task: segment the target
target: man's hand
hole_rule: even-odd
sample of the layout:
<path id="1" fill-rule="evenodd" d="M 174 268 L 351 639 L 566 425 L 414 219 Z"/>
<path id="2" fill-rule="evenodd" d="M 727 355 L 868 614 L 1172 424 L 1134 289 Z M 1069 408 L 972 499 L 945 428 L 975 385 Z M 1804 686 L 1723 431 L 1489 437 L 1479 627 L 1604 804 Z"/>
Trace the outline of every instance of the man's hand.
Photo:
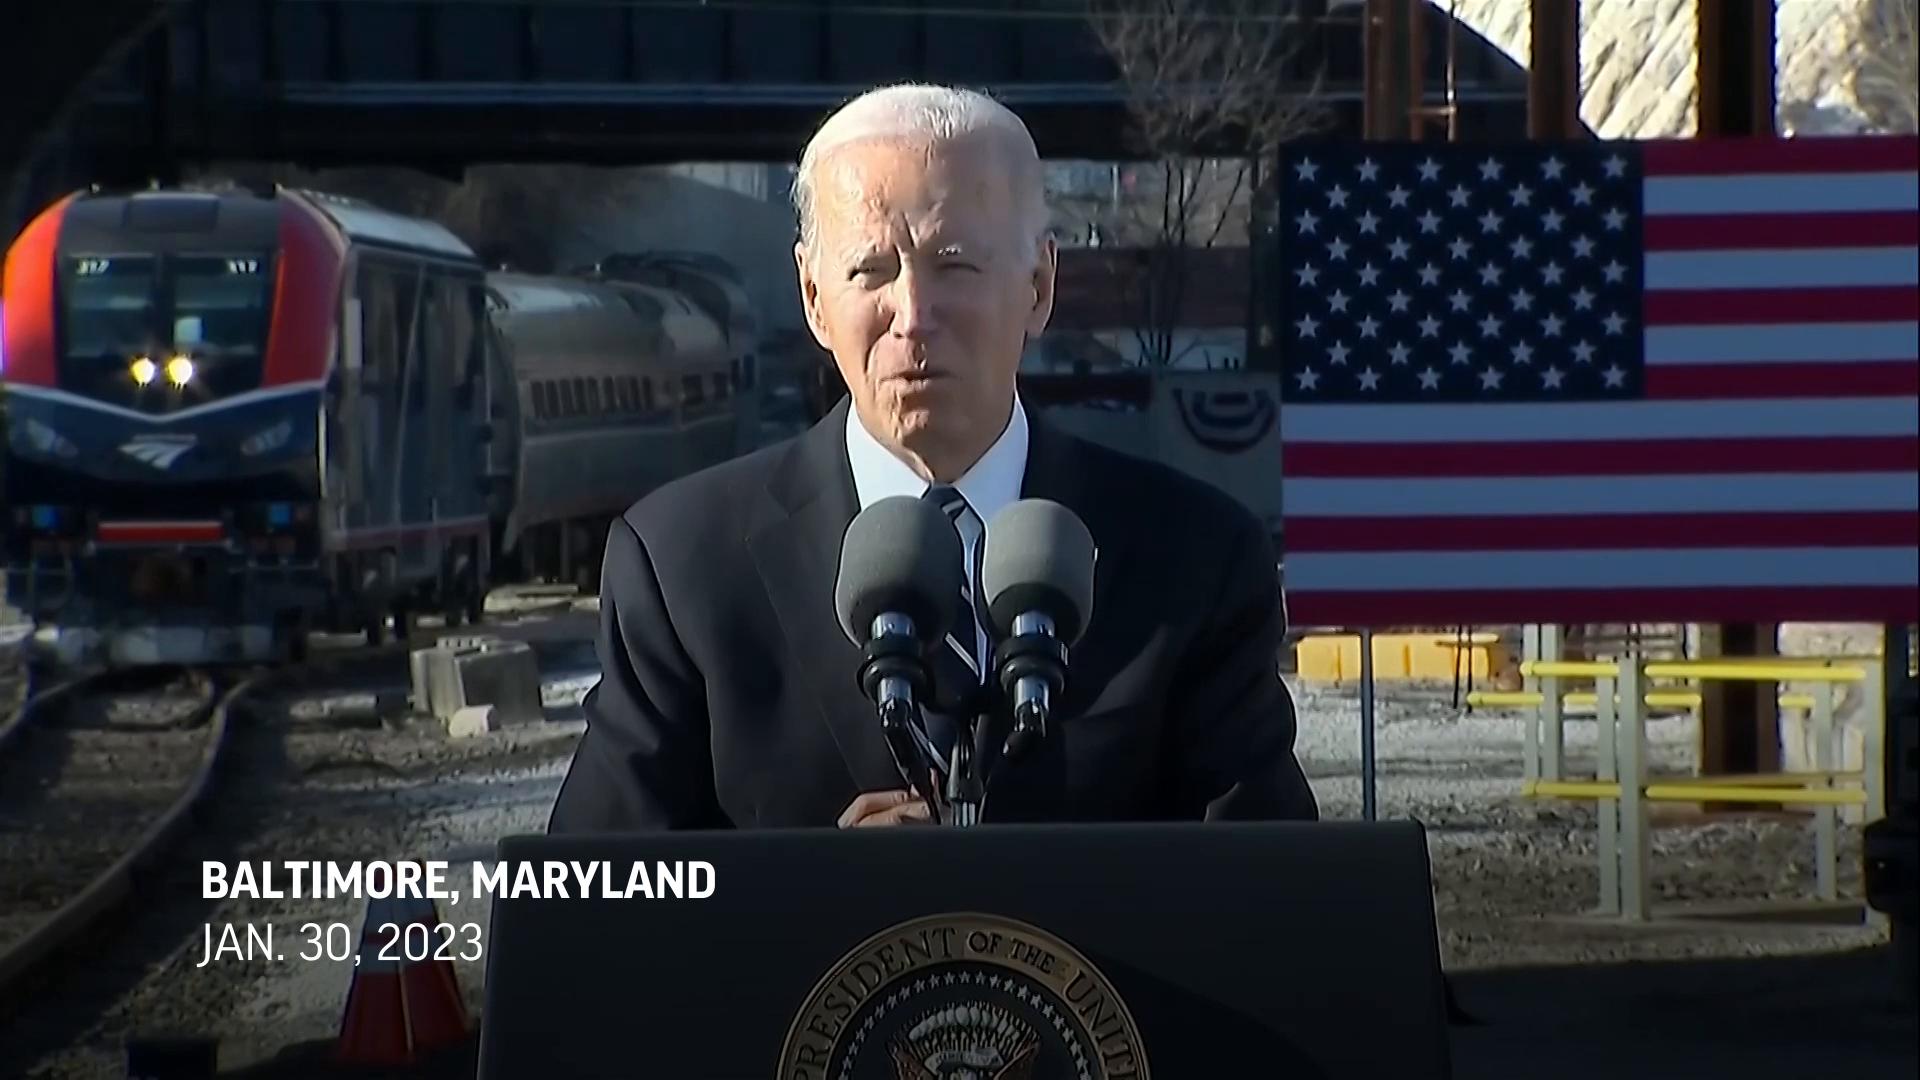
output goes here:
<path id="1" fill-rule="evenodd" d="M 843 812 L 838 821 L 840 828 L 889 826 L 908 824 L 931 824 L 931 817 L 926 803 L 908 789 L 861 793 Z"/>

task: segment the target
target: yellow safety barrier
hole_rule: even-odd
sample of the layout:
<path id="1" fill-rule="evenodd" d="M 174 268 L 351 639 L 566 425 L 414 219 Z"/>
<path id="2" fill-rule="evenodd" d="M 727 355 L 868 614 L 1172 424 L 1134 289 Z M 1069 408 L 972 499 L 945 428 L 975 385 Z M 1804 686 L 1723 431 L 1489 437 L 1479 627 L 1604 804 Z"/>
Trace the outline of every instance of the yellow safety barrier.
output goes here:
<path id="1" fill-rule="evenodd" d="M 1620 661 L 1568 661 L 1554 658 L 1556 636 L 1546 628 L 1528 636 L 1529 655 L 1518 668 L 1530 683 L 1522 691 L 1479 691 L 1467 695 L 1470 705 L 1533 707 L 1525 722 L 1525 775 L 1521 790 L 1528 797 L 1597 801 L 1601 910 L 1639 921 L 1649 917 L 1650 804 L 1664 802 L 1809 808 L 1815 835 L 1816 894 L 1825 901 L 1838 899 L 1838 813 L 1857 808 L 1868 821 L 1885 813 L 1881 757 L 1885 722 L 1877 693 L 1883 665 L 1877 657 L 1765 657 L 1667 661 L 1633 654 Z M 1649 776 L 1648 708 L 1700 708 L 1703 697 L 1699 684 L 1715 680 L 1805 685 L 1806 691 L 1778 695 L 1781 708 L 1803 711 L 1811 769 L 1780 773 L 1706 777 Z M 1588 708 L 1599 729 L 1595 775 L 1591 779 L 1563 777 L 1564 719 L 1568 708 Z M 1844 724 L 1834 715 L 1842 684 L 1865 684 L 1864 711 Z M 1846 734 L 1851 726 L 1861 740 L 1860 768 L 1843 769 Z M 1592 690 L 1567 692 L 1568 681 L 1591 680 Z"/>
<path id="2" fill-rule="evenodd" d="M 1655 662 L 1645 664 L 1644 673 L 1649 678 L 1701 679 L 1727 681 L 1796 682 L 1859 682 L 1865 679 L 1866 671 L 1860 667 L 1835 667 L 1824 664 L 1766 663 L 1751 662 L 1733 663 L 1716 660 L 1710 661 Z"/>
<path id="3" fill-rule="evenodd" d="M 1519 707 L 1538 706 L 1544 702 L 1544 694 L 1532 691 L 1473 691 L 1467 695 L 1468 705 L 1490 707 Z M 1651 691 L 1642 696 L 1644 703 L 1651 707 L 1692 709 L 1700 706 L 1703 697 L 1698 691 Z M 1560 701 L 1569 706 L 1591 708 L 1598 704 L 1598 695 L 1591 692 L 1570 692 L 1562 695 Z M 1814 698 L 1807 694 L 1782 694 L 1778 700 L 1783 708 L 1809 710 L 1814 707 Z"/>
<path id="4" fill-rule="evenodd" d="M 1559 678 L 1590 678 L 1617 677 L 1620 665 L 1610 662 L 1588 661 L 1549 661 L 1527 660 L 1520 665 L 1520 672 L 1523 676 Z"/>
<path id="5" fill-rule="evenodd" d="M 1811 788 L 1796 782 L 1770 786 L 1746 786 L 1730 784 L 1686 782 L 1649 784 L 1642 788 L 1642 796 L 1650 801 L 1770 803 L 1783 806 L 1802 805 L 1862 805 L 1868 794 L 1859 788 Z M 1522 794 L 1528 797 L 1571 799 L 1620 799 L 1622 790 L 1620 783 L 1599 781 L 1531 781 L 1522 785 Z"/>
<path id="6" fill-rule="evenodd" d="M 1467 674 L 1477 680 L 1486 680 L 1511 667 L 1511 657 L 1498 633 L 1475 632 L 1463 642 L 1455 636 L 1430 633 L 1376 634 L 1372 636 L 1373 675 L 1376 681 L 1446 682 Z M 1312 683 L 1343 684 L 1360 678 L 1360 637 L 1356 634 L 1313 634 L 1300 639 L 1294 647 L 1294 672 L 1301 680 Z"/>

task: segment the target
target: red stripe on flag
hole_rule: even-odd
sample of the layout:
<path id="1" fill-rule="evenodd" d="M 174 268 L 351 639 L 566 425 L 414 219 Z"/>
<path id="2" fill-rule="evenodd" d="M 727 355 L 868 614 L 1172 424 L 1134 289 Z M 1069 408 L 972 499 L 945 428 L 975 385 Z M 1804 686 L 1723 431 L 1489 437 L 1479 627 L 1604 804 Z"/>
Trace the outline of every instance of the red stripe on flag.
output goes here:
<path id="1" fill-rule="evenodd" d="M 1913 395 L 1920 392 L 1920 362 L 1907 360 L 1836 363 L 1774 363 L 1655 365 L 1646 368 L 1646 389 L 1649 397 L 1664 399 L 1719 400 L 1734 398 L 1816 398 Z"/>
<path id="2" fill-rule="evenodd" d="M 1920 546 L 1920 514 L 1888 512 L 1675 514 L 1671 513 L 1468 517 L 1292 517 L 1285 524 L 1285 546 L 1289 553 L 1433 552 L 1450 551 L 1749 548 L 1754 547 L 1835 547 Z M 1658 558 L 1658 550 L 1648 551 L 1649 560 Z"/>
<path id="3" fill-rule="evenodd" d="M 1912 622 L 1920 617 L 1920 588 L 1807 586 L 1761 588 L 1608 589 L 1315 592 L 1287 590 L 1290 621 L 1295 628 L 1358 626 L 1445 626 L 1540 622 L 1550 613 L 1553 621 L 1564 623 L 1634 622 L 1773 623 L 1787 621 L 1821 621 L 1873 623 Z"/>
<path id="4" fill-rule="evenodd" d="M 1904 437 L 1618 440 L 1511 443 L 1286 444 L 1284 472 L 1294 478 L 1404 478 L 1412 482 L 1433 477 L 1603 476 L 1723 473 L 1904 471 L 1920 469 L 1920 441 Z"/>
<path id="5" fill-rule="evenodd" d="M 1719 139 L 1650 141 L 1642 145 L 1643 171 L 1650 176 L 1806 173 L 1883 172 L 1920 170 L 1920 139 L 1908 137 L 1853 138 L 1849 137 L 1784 139 Z"/>
<path id="6" fill-rule="evenodd" d="M 1644 297 L 1644 318 L 1649 326 L 1910 321 L 1920 319 L 1920 291 L 1911 286 L 1857 287 L 1805 289 L 1706 289 L 1649 291 Z"/>
<path id="7" fill-rule="evenodd" d="M 1647 251 L 1728 250 L 1920 246 L 1920 213 L 1908 212 L 1840 212 L 1821 214 L 1687 215 L 1655 215 L 1644 218 L 1643 237 Z"/>

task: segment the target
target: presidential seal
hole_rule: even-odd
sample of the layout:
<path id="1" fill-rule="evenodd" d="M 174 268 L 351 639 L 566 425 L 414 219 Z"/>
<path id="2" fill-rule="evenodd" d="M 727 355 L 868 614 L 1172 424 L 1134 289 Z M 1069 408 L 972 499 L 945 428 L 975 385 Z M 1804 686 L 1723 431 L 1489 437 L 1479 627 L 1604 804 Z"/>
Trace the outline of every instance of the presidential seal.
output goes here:
<path id="1" fill-rule="evenodd" d="M 1148 1064 L 1135 1022 L 1112 985 L 1086 958 L 1065 942 L 1033 926 L 995 915 L 955 913 L 916 919 L 878 933 L 853 949 L 819 982 L 795 1018 L 782 1048 L 778 1080 L 1148 1080 Z"/>

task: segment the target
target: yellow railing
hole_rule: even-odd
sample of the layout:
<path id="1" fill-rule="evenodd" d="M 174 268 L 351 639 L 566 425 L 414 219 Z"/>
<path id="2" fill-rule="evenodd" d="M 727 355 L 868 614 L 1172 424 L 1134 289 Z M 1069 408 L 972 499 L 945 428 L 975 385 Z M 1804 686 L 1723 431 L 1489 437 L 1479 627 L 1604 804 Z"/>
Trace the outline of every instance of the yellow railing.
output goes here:
<path id="1" fill-rule="evenodd" d="M 1491 707 L 1523 707 L 1538 706 L 1544 702 L 1544 695 L 1536 691 L 1473 691 L 1466 696 L 1469 705 Z M 1645 693 L 1642 698 L 1645 705 L 1654 708 L 1696 709 L 1701 706 L 1703 695 L 1697 691 L 1666 691 L 1656 690 Z M 1811 710 L 1815 704 L 1812 694 L 1781 694 L 1777 700 L 1784 709 Z M 1560 701 L 1567 706 L 1591 708 L 1597 705 L 1597 693 L 1576 691 L 1561 694 Z"/>
<path id="2" fill-rule="evenodd" d="M 1716 802 L 1745 802 L 1781 805 L 1864 805 L 1868 794 L 1861 788 L 1827 788 L 1809 786 L 1843 778 L 1859 778 L 1858 773 L 1785 773 L 1780 783 L 1725 784 L 1722 777 L 1676 780 L 1669 783 L 1648 783 L 1641 788 L 1641 796 L 1651 801 Z M 1527 796 L 1570 799 L 1620 799 L 1622 786 L 1616 782 L 1586 781 L 1531 781 L 1523 784 L 1521 793 Z"/>
<path id="3" fill-rule="evenodd" d="M 1859 807 L 1868 821 L 1885 813 L 1881 756 L 1884 734 L 1881 695 L 1867 692 L 1860 769 L 1840 769 L 1842 731 L 1834 722 L 1835 689 L 1845 683 L 1878 688 L 1882 663 L 1875 657 L 1849 657 L 1843 661 L 1814 657 L 1651 661 L 1637 656 L 1619 662 L 1527 659 L 1519 669 L 1538 689 L 1475 692 L 1467 698 L 1472 705 L 1533 707 L 1526 723 L 1526 769 L 1521 791 L 1525 797 L 1594 800 L 1599 808 L 1601 909 L 1640 921 L 1650 916 L 1648 803 L 1681 802 L 1811 808 L 1816 836 L 1816 889 L 1821 899 L 1837 900 L 1837 807 Z M 1781 707 L 1806 711 L 1813 744 L 1812 771 L 1706 777 L 1652 776 L 1647 769 L 1646 721 L 1648 708 L 1698 709 L 1703 696 L 1697 685 L 1711 680 L 1808 684 L 1811 691 L 1779 695 Z M 1598 722 L 1596 777 L 1571 779 L 1562 775 L 1563 708 L 1588 707 Z M 1592 680 L 1593 691 L 1565 692 L 1564 680 Z M 1654 678 L 1694 684 L 1651 688 Z"/>

